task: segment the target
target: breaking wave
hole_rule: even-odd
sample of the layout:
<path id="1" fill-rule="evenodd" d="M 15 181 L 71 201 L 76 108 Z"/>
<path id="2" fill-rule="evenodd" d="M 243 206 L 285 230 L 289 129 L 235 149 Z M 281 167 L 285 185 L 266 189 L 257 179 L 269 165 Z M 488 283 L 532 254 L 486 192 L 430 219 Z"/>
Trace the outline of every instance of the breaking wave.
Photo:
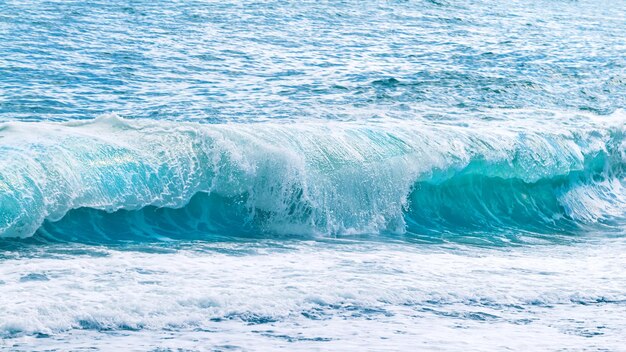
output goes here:
<path id="1" fill-rule="evenodd" d="M 0 237 L 27 237 L 36 235 L 73 241 L 82 235 L 95 241 L 122 238 L 190 238 L 239 234 L 315 235 L 457 233 L 511 229 L 542 234 L 571 232 L 582 226 L 613 223 L 626 218 L 626 142 L 624 138 L 626 119 L 622 111 L 609 116 L 572 118 L 568 124 L 547 118 L 544 124 L 522 119 L 466 123 L 392 120 L 341 122 L 316 121 L 209 124 L 124 119 L 115 115 L 105 115 L 94 120 L 65 123 L 41 122 L 12 122 L 0 124 Z"/>

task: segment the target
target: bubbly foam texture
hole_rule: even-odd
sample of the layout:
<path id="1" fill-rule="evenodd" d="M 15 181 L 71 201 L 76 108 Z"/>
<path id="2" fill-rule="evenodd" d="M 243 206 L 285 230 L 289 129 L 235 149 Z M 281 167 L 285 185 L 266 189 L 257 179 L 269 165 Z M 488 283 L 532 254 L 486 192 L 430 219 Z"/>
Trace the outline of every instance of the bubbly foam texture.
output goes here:
<path id="1" fill-rule="evenodd" d="M 443 248 L 436 246 L 368 242 L 279 242 L 259 241 L 254 243 L 196 243 L 173 250 L 165 247 L 145 251 L 128 249 L 121 251 L 105 247 L 80 247 L 75 244 L 47 246 L 45 254 L 24 252 L 14 258 L 5 258 L 0 269 L 3 308 L 0 312 L 0 338 L 7 338 L 6 343 L 29 350 L 41 348 L 78 349 L 97 346 L 106 349 L 115 344 L 138 350 L 161 347 L 198 349 L 228 345 L 235 349 L 272 350 L 284 347 L 290 349 L 406 349 L 418 342 L 426 350 L 462 350 L 469 344 L 478 350 L 513 349 L 553 350 L 557 348 L 590 349 L 598 346 L 617 351 L 622 347 L 626 319 L 623 263 L 626 258 L 624 240 L 578 245 L 524 246 L 506 249 L 467 247 Z M 27 339 L 36 336 L 52 336 L 47 339 Z"/>
<path id="2" fill-rule="evenodd" d="M 393 120 L 389 119 L 347 122 L 267 122 L 260 124 L 205 124 L 125 119 L 109 114 L 95 120 L 66 123 L 4 123 L 0 128 L 0 237 L 28 237 L 41 229 L 45 221 L 49 233 L 99 216 L 142 217 L 153 229 L 156 225 L 145 210 L 168 212 L 162 208 L 179 208 L 196 207 L 185 211 L 196 220 L 192 229 L 216 233 L 224 223 L 235 223 L 258 232 L 286 234 L 295 233 L 329 234 L 426 232 L 448 227 L 476 228 L 494 226 L 565 230 L 581 223 L 604 222 L 624 217 L 625 116 L 621 111 L 609 116 L 573 115 L 565 128 L 560 117 L 542 121 L 512 118 L 508 121 L 438 122 Z M 116 215 L 104 214 L 122 210 L 131 211 Z"/>

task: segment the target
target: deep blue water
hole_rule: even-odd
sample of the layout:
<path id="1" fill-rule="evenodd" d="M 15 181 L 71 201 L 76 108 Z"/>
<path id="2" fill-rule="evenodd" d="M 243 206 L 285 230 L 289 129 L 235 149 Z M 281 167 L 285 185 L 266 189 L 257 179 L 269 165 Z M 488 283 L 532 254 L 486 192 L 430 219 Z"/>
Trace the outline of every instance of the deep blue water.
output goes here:
<path id="1" fill-rule="evenodd" d="M 435 350 L 619 350 L 626 336 L 626 136 L 626 2 L 622 1 L 259 1 L 0 1 L 0 346 L 13 350 L 69 349 L 132 350 L 312 350 L 412 349 Z"/>

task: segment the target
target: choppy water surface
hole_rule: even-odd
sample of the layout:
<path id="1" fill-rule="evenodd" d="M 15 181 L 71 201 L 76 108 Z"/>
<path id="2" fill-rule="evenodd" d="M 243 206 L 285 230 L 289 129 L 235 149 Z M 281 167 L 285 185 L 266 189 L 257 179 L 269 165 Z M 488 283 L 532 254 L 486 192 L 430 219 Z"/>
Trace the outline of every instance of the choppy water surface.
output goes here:
<path id="1" fill-rule="evenodd" d="M 626 111 L 626 1 L 537 1 L 533 2 L 451 1 L 270 2 L 149 1 L 0 1 L 0 349 L 15 350 L 361 350 L 622 350 L 626 335 Z"/>

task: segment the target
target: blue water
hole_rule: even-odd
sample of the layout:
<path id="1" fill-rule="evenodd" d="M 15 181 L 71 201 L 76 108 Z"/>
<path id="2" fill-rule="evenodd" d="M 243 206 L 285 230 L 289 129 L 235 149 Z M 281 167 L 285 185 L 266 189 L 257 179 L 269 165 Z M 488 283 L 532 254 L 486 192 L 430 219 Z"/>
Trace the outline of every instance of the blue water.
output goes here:
<path id="1" fill-rule="evenodd" d="M 344 1 L 340 2 L 130 1 L 0 1 L 0 349 L 15 350 L 367 350 L 623 350 L 626 333 L 626 36 L 626 1 Z"/>

